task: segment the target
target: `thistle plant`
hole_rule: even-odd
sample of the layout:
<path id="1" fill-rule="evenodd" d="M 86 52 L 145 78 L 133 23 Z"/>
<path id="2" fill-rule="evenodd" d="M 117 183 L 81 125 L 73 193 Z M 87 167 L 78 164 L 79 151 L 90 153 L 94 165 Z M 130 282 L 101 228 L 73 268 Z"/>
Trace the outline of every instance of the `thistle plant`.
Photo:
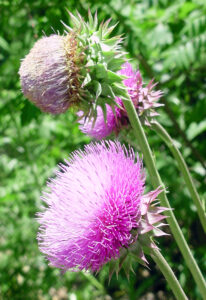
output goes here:
<path id="1" fill-rule="evenodd" d="M 156 188 L 160 185 L 163 189 L 163 192 L 159 195 L 161 205 L 168 208 L 167 214 L 169 217 L 167 220 L 171 230 L 180 250 L 191 273 L 198 287 L 203 298 L 206 299 L 206 283 L 200 270 L 193 256 L 189 247 L 179 226 L 174 214 L 170 209 L 171 207 L 167 197 L 164 185 L 158 172 L 155 163 L 153 155 L 145 134 L 138 115 L 132 101 L 128 95 L 127 99 L 123 100 L 124 105 L 127 111 L 130 122 L 133 129 L 139 145 L 142 152 L 144 156 L 144 160 L 150 176 L 153 187 Z"/>
<path id="2" fill-rule="evenodd" d="M 162 105 L 156 102 L 163 93 L 160 91 L 154 92 L 150 90 L 153 86 L 151 81 L 148 86 L 142 89 L 141 83 L 142 81 L 138 75 L 133 72 L 131 66 L 125 64 L 127 67 L 120 72 L 128 76 L 123 82 L 127 88 L 128 96 L 122 97 L 122 103 L 120 102 L 124 109 L 124 116 L 127 115 L 127 124 L 131 124 L 137 139 L 150 175 L 152 179 L 153 187 L 156 188 L 160 186 L 164 187 L 155 165 L 152 153 L 142 127 L 142 125 L 148 125 L 160 135 L 169 147 L 177 161 L 184 178 L 186 184 L 196 207 L 203 229 L 206 230 L 206 213 L 199 197 L 184 159 L 171 138 L 167 133 L 155 119 L 154 117 L 158 115 L 156 111 L 154 111 L 154 107 L 160 106 Z M 168 211 L 169 218 L 168 222 L 184 258 L 200 290 L 202 295 L 206 295 L 206 284 L 199 268 L 195 261 L 173 213 L 172 211 Z M 80 129 L 84 132 L 92 137 L 98 138 L 93 133 L 98 128 L 99 134 L 104 132 L 104 138 L 107 132 L 102 130 L 106 123 L 99 113 L 98 117 L 97 128 L 91 121 L 81 124 Z M 161 204 L 166 207 L 171 208 L 165 192 L 164 190 L 160 196 Z M 117 133 L 117 127 L 120 122 L 118 122 L 115 129 Z M 123 126 L 120 125 L 119 130 Z"/>
<path id="3" fill-rule="evenodd" d="M 172 139 L 164 129 L 157 121 L 154 117 L 158 116 L 158 112 L 154 109 L 163 105 L 157 101 L 163 94 L 160 90 L 154 91 L 153 89 L 156 84 L 154 84 L 152 79 L 147 86 L 143 86 L 142 77 L 139 71 L 133 72 L 132 67 L 128 62 L 123 65 L 121 70 L 118 73 L 127 77 L 123 81 L 123 82 L 131 99 L 142 124 L 149 126 L 158 133 L 168 146 L 177 161 L 179 168 L 183 175 L 183 177 L 196 207 L 200 221 L 205 232 L 206 232 L 206 213 L 202 202 L 201 201 L 191 177 L 189 170 L 183 157 L 178 149 Z M 125 109 L 122 100 L 116 97 L 115 99 L 118 104 L 113 111 L 107 104 L 106 108 L 107 112 L 105 120 L 101 107 L 97 109 L 97 115 L 95 123 L 93 119 L 79 120 L 80 126 L 80 130 L 92 138 L 99 139 L 105 138 L 113 132 L 118 134 L 122 127 L 129 125 L 129 120 Z M 119 108 L 120 105 L 122 109 Z"/>
<path id="4" fill-rule="evenodd" d="M 120 259 L 120 267 L 124 262 L 128 265 L 127 254 L 135 252 L 137 260 L 145 264 L 146 260 L 143 250 L 153 257 L 168 281 L 177 299 L 187 299 L 172 271 L 158 250 L 153 240 L 153 236 L 165 234 L 161 231 L 161 220 L 168 216 L 168 223 L 186 262 L 195 280 L 204 299 L 206 294 L 206 285 L 200 270 L 189 248 L 170 206 L 165 189 L 155 165 L 154 158 L 143 129 L 142 124 L 150 126 L 154 123 L 152 118 L 158 114 L 154 109 L 160 105 L 158 101 L 163 92 L 153 90 L 154 85 L 152 81 L 145 87 L 140 73 L 133 71 L 129 63 L 124 64 L 125 60 L 125 54 L 121 47 L 122 40 L 120 36 L 109 38 L 110 34 L 115 26 L 108 27 L 110 20 L 98 26 L 97 13 L 93 18 L 89 12 L 89 21 L 85 22 L 79 14 L 76 18 L 70 13 L 73 24 L 72 28 L 64 24 L 66 30 L 64 36 L 54 35 L 40 39 L 23 61 L 19 71 L 23 93 L 31 101 L 42 110 L 54 114 L 64 113 L 69 107 L 75 107 L 79 112 L 81 128 L 87 134 L 98 139 L 104 138 L 114 131 L 118 133 L 122 126 L 132 125 L 155 191 L 144 195 L 145 176 L 142 170 L 142 163 L 139 159 L 135 162 L 134 153 L 132 149 L 128 151 L 117 142 L 100 143 L 86 146 L 85 151 L 78 151 L 73 153 L 66 165 L 61 165 L 61 170 L 56 173 L 57 177 L 49 182 L 50 192 L 44 194 L 43 200 L 48 204 L 44 211 L 39 214 L 40 231 L 38 237 L 40 249 L 47 257 L 51 264 L 64 270 L 88 270 L 97 271 L 106 263 L 112 260 Z M 159 193 L 161 207 L 153 205 Z"/>
<path id="5" fill-rule="evenodd" d="M 19 72 L 23 92 L 26 97 L 43 111 L 55 114 L 63 113 L 70 107 L 75 107 L 79 110 L 83 111 L 84 116 L 96 118 L 96 110 L 99 105 L 106 116 L 106 103 L 113 107 L 116 105 L 115 96 L 120 96 L 125 88 L 122 82 L 123 76 L 116 72 L 120 70 L 124 60 L 124 53 L 120 46 L 122 40 L 120 36 L 108 38 L 115 26 L 109 26 L 110 20 L 98 25 L 97 13 L 94 17 L 89 12 L 89 22 L 85 22 L 80 15 L 76 17 L 70 13 L 70 16 L 73 23 L 73 29 L 65 24 L 65 36 L 56 35 L 52 35 L 48 37 L 44 37 L 37 41 L 32 49 L 22 62 Z"/>

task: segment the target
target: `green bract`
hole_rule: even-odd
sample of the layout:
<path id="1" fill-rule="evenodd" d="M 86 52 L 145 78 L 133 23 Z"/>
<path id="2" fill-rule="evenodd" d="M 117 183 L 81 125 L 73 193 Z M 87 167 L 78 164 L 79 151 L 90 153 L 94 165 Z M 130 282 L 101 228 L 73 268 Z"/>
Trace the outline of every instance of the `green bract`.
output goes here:
<path id="1" fill-rule="evenodd" d="M 114 101 L 115 97 L 126 97 L 126 89 L 122 82 L 125 77 L 116 73 L 125 61 L 125 53 L 121 48 L 122 37 L 118 36 L 109 38 L 110 34 L 116 25 L 108 27 L 111 19 L 98 25 L 97 14 L 96 12 L 94 18 L 89 11 L 89 21 L 86 23 L 79 13 L 77 17 L 69 13 L 73 23 L 74 27 L 72 28 L 64 24 L 68 34 L 72 33 L 76 35 L 78 52 L 82 54 L 84 58 L 81 62 L 80 71 L 80 79 L 81 83 L 80 96 L 81 100 L 80 103 L 80 107 L 83 111 L 85 116 L 90 118 L 96 116 L 96 110 L 97 106 L 101 106 L 103 110 L 106 120 L 106 103 L 112 107 L 118 104 Z"/>

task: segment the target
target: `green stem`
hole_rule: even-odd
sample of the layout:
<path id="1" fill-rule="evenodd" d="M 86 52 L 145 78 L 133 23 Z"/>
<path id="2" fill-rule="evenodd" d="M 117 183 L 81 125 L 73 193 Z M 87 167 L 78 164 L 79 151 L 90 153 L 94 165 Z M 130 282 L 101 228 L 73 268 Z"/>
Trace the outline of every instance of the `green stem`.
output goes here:
<path id="1" fill-rule="evenodd" d="M 106 294 L 106 292 L 104 286 L 90 273 L 82 271 L 81 273 L 83 277 L 84 277 L 94 286 L 102 293 Z"/>
<path id="2" fill-rule="evenodd" d="M 171 209 L 166 212 L 169 217 L 167 220 L 170 226 L 171 230 L 178 245 L 187 265 L 191 272 L 197 285 L 204 300 L 206 300 L 206 284 L 199 268 L 189 248 L 181 230 L 173 213 L 166 195 L 165 188 L 162 182 L 159 174 L 156 168 L 152 152 L 149 145 L 138 116 L 134 106 L 130 98 L 128 96 L 127 99 L 123 100 L 124 105 L 128 115 L 130 122 L 133 128 L 139 144 L 141 150 L 143 154 L 144 160 L 148 170 L 153 187 L 156 188 L 160 186 L 165 189 L 163 191 L 159 196 L 162 207 L 163 206 Z"/>
<path id="3" fill-rule="evenodd" d="M 188 299 L 183 290 L 175 275 L 167 262 L 158 249 L 153 249 L 153 247 L 150 251 L 150 254 L 153 259 L 163 274 L 173 292 L 177 300 L 183 300 Z"/>
<path id="4" fill-rule="evenodd" d="M 191 177 L 188 168 L 182 155 L 176 146 L 174 142 L 167 132 L 159 123 L 155 121 L 155 122 L 152 123 L 152 128 L 163 140 L 167 145 L 172 153 L 177 162 L 179 166 L 180 171 L 181 171 L 186 184 L 192 198 L 197 209 L 197 212 L 199 216 L 202 226 L 206 234 L 206 215 L 203 206 Z"/>

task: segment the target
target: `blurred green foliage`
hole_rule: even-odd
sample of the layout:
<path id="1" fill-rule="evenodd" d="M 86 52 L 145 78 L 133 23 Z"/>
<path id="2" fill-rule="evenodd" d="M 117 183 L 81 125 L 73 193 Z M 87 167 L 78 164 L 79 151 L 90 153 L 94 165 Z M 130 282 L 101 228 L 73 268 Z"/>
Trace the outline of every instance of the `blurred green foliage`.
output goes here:
<path id="1" fill-rule="evenodd" d="M 98 9 L 99 21 L 112 17 L 112 23 L 119 22 L 114 34 L 124 34 L 124 46 L 134 67 L 139 67 L 146 82 L 153 77 L 159 82 L 159 86 L 164 92 L 165 107 L 160 110 L 161 114 L 158 119 L 176 140 L 188 164 L 202 199 L 206 196 L 205 187 L 205 175 L 206 119 L 206 4 L 204 0 L 187 1 L 183 0 L 149 0 L 139 1 L 119 0 L 75 1 L 39 0 L 30 2 L 25 0 L 0 0 L 0 100 L 0 129 L 1 133 L 0 146 L 1 159 L 0 166 L 0 299 L 86 299 L 174 299 L 163 277 L 151 261 L 150 269 L 146 270 L 138 264 L 134 265 L 135 272 L 128 281 L 122 270 L 117 281 L 114 276 L 108 285 L 108 266 L 104 267 L 102 271 L 94 277 L 88 274 L 68 272 L 62 275 L 59 270 L 47 266 L 47 262 L 38 250 L 36 239 L 37 225 L 35 214 L 41 207 L 40 195 L 48 177 L 53 175 L 57 164 L 65 159 L 72 151 L 91 141 L 79 131 L 74 113 L 70 111 L 60 116 L 50 116 L 42 113 L 25 99 L 21 93 L 18 72 L 20 61 L 28 52 L 36 40 L 45 34 L 49 35 L 55 32 L 63 33 L 63 27 L 59 20 L 69 23 L 69 18 L 66 9 L 74 13 L 77 9 L 86 18 L 89 7 L 93 13 Z M 166 147 L 154 133 L 147 129 L 148 136 L 157 161 L 157 166 L 168 189 L 171 206 L 175 208 L 175 214 L 202 270 L 206 269 L 205 237 L 202 230 L 192 201 L 185 187 L 181 176 L 177 170 L 176 165 Z M 201 299 L 171 235 L 169 237 L 160 239 L 160 248 L 174 270 L 190 299 Z M 138 141 L 134 141 L 132 134 L 120 133 L 121 140 L 133 144 L 138 150 Z"/>

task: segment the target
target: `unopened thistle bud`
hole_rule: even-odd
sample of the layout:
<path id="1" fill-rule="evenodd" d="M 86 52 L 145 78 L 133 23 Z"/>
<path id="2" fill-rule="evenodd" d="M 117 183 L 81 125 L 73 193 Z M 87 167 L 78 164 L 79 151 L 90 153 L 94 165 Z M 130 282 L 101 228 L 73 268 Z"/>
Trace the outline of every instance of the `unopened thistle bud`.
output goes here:
<path id="1" fill-rule="evenodd" d="M 120 36 L 109 38 L 109 35 L 115 26 L 108 27 L 110 20 L 104 23 L 98 25 L 97 14 L 93 18 L 89 11 L 89 22 L 85 22 L 81 16 L 75 17 L 70 14 L 73 25 L 73 29 L 64 24 L 67 31 L 65 36 L 55 35 L 44 37 L 35 43 L 29 54 L 23 60 L 19 71 L 23 93 L 26 97 L 43 111 L 55 114 L 62 113 L 72 106 L 77 106 L 79 110 L 83 110 L 84 116 L 95 118 L 97 106 L 100 106 L 106 112 L 106 105 L 115 106 L 115 96 L 120 96 L 125 88 L 122 82 L 123 76 L 117 73 L 124 61 L 124 53 L 120 48 L 121 39 Z"/>

